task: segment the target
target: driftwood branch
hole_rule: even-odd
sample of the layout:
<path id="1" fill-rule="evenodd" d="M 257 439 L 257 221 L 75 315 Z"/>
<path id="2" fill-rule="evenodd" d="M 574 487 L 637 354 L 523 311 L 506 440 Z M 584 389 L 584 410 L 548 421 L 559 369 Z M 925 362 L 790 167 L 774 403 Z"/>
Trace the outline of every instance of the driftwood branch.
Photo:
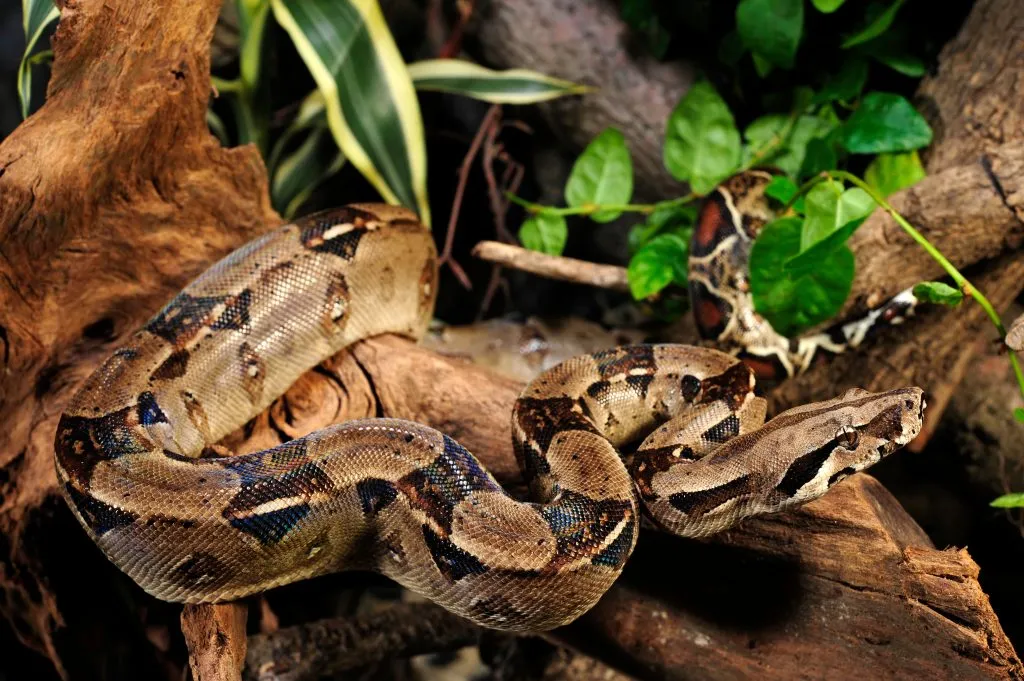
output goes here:
<path id="1" fill-rule="evenodd" d="M 136 631 L 141 613 L 167 610 L 126 581 L 82 535 L 57 494 L 51 442 L 57 419 L 72 392 L 107 353 L 210 262 L 278 222 L 268 203 L 265 172 L 254 148 L 223 150 L 207 132 L 203 118 L 209 87 L 207 50 L 220 0 L 174 0 L 160 5 L 110 0 L 63 3 L 47 104 L 0 145 L 0 408 L 5 428 L 0 432 L 0 610 L 24 643 L 46 654 L 67 677 L 155 678 L 154 652 Z M 946 678 L 1022 678 L 1021 666 L 976 581 L 977 567 L 965 552 L 937 551 L 885 491 L 865 476 L 857 476 L 805 510 L 747 526 L 706 545 L 646 533 L 630 571 L 593 613 L 557 636 L 580 646 L 600 644 L 599 656 L 647 678 L 735 677 L 757 669 L 769 678 L 791 678 L 794 660 L 816 659 L 823 678 L 837 677 L 855 665 L 898 676 L 912 667 Z M 509 444 L 509 413 L 521 384 L 389 337 L 363 342 L 308 374 L 251 427 L 227 440 L 243 452 L 335 421 L 380 413 L 426 422 L 461 440 L 514 490 L 519 476 Z M 237 617 L 227 608 L 194 608 L 185 619 L 197 671 L 209 663 L 228 675 L 239 658 Z M 995 17 L 989 36 L 1017 23 Z M 910 356 L 904 366 L 917 367 L 933 360 Z M 629 97 L 628 83 L 603 90 Z M 1000 3 L 980 1 L 975 11 L 989 11 Z M 95 658 L 72 653 L 97 648 Z M 670 563 L 649 558 L 678 554 Z"/>
<path id="2" fill-rule="evenodd" d="M 547 278 L 585 284 L 613 290 L 628 291 L 629 287 L 625 268 L 612 265 L 604 265 L 577 259 L 546 254 L 509 244 L 492 241 L 481 241 L 474 247 L 472 254 L 480 259 Z"/>
<path id="3" fill-rule="evenodd" d="M 248 681 L 301 681 L 332 677 L 349 670 L 381 661 L 427 653 L 450 652 L 478 642 L 482 631 L 479 627 L 435 605 L 427 603 L 409 603 L 390 606 L 376 612 L 349 619 L 330 619 L 283 629 L 273 634 L 252 636 L 249 641 L 245 672 L 242 678 Z"/>
<path id="4" fill-rule="evenodd" d="M 1024 261 L 1019 250 L 1024 238 L 1024 127 L 1012 123 L 1024 120 L 1024 85 L 1017 76 L 1024 67 L 1024 5 L 1010 0 L 978 0 L 957 37 L 942 50 L 937 74 L 922 81 L 918 97 L 938 136 L 925 161 L 930 177 L 897 196 L 893 204 L 959 267 L 977 264 L 966 272 L 1000 312 L 1023 290 Z M 919 318 L 901 328 L 879 336 L 862 351 L 845 356 L 782 386 L 773 396 L 776 409 L 796 404 L 828 388 L 838 390 L 857 385 L 870 388 L 908 383 L 925 387 L 929 406 L 924 433 L 915 443 L 918 448 L 927 442 L 970 361 L 977 340 L 994 339 L 997 334 L 980 307 L 969 302 L 957 309 L 923 309 Z M 941 277 L 943 272 L 887 217 L 876 212 L 850 241 L 858 260 L 857 295 L 846 308 L 850 312 L 875 303 L 920 280 Z M 945 192 L 927 198 L 922 191 L 934 183 Z"/>
<path id="5" fill-rule="evenodd" d="M 255 148 L 223 149 L 206 129 L 205 112 L 210 91 L 208 50 L 221 0 L 172 0 L 163 3 L 60 1 L 62 17 L 53 42 L 54 60 L 46 104 L 0 143 L 0 422 L 0 609 L 21 642 L 49 657 L 68 678 L 115 678 L 157 678 L 161 671 L 132 606 L 114 593 L 128 584 L 108 581 L 105 588 L 95 581 L 105 572 L 98 553 L 77 530 L 57 492 L 53 464 L 53 438 L 58 417 L 73 391 L 117 341 L 126 337 L 188 281 L 221 256 L 273 226 L 279 220 L 269 205 L 266 172 Z"/>
<path id="6" fill-rule="evenodd" d="M 189 647 L 189 663 L 194 681 L 240 681 L 240 674 L 246 661 L 246 623 L 247 609 L 244 604 L 220 604 L 208 606 L 184 606 L 181 617 L 181 626 Z"/>
<path id="7" fill-rule="evenodd" d="M 687 679 L 695 667 L 707 670 L 703 678 L 732 678 L 756 667 L 767 678 L 788 679 L 799 673 L 798 661 L 814 655 L 816 678 L 844 678 L 869 655 L 872 674 L 884 679 L 915 676 L 915 670 L 930 677 L 1024 679 L 1024 671 L 977 582 L 978 568 L 966 551 L 936 550 L 923 532 L 879 483 L 859 474 L 799 511 L 753 522 L 704 544 L 645 531 L 624 576 L 590 614 L 549 636 L 642 678 Z M 385 337 L 365 341 L 338 355 L 287 393 L 257 424 L 227 439 L 238 452 L 265 446 L 281 428 L 306 431 L 334 421 L 380 413 L 409 418 L 444 430 L 460 440 L 508 487 L 519 490 L 519 474 L 511 448 L 508 414 L 522 384 L 500 377 L 483 368 L 429 352 L 402 339 Z M 340 388 L 340 377 L 362 373 L 364 386 Z"/>
<path id="8" fill-rule="evenodd" d="M 1013 0 L 978 0 L 957 37 L 942 50 L 937 74 L 924 78 L 916 97 L 937 135 L 925 158 L 930 177 L 891 198 L 891 203 L 960 269 L 985 261 L 969 273 L 1000 310 L 1021 291 L 1019 272 L 1013 269 L 1014 255 L 995 261 L 1001 254 L 1016 252 L 1024 241 L 1024 92 L 1018 75 L 1024 68 L 1024 6 Z M 616 16 L 616 4 L 559 0 L 551 3 L 526 0 L 494 0 L 472 29 L 479 38 L 481 56 L 498 66 L 524 66 L 603 86 L 597 97 L 546 104 L 547 117 L 580 148 L 605 126 L 618 125 L 629 139 L 639 187 L 650 187 L 656 197 L 679 196 L 681 187 L 666 178 L 661 163 L 661 132 L 671 107 L 692 81 L 692 69 L 683 63 L 657 64 L 629 50 L 628 33 Z M 923 310 L 918 320 L 821 369 L 814 369 L 774 394 L 774 405 L 778 410 L 834 390 L 858 385 L 881 386 L 903 383 L 922 385 L 928 392 L 928 424 L 918 446 L 926 442 L 968 363 L 972 349 L 961 340 L 992 336 L 981 312 L 966 305 L 963 310 Z M 852 293 L 839 317 L 854 317 L 919 281 L 944 277 L 941 268 L 901 230 L 888 215 L 877 210 L 849 241 L 858 265 Z"/>
<path id="9" fill-rule="evenodd" d="M 695 69 L 687 63 L 660 63 L 643 50 L 629 51 L 630 29 L 620 20 L 618 3 L 583 0 L 491 0 L 483 5 L 467 30 L 476 36 L 480 55 L 487 62 L 502 68 L 528 68 L 597 87 L 598 91 L 583 98 L 557 99 L 540 107 L 560 138 L 581 149 L 608 125 L 619 128 L 630 142 L 633 154 L 637 193 L 640 198 L 663 197 L 681 194 L 682 185 L 669 175 L 663 164 L 661 150 L 666 121 L 674 106 L 695 80 Z"/>

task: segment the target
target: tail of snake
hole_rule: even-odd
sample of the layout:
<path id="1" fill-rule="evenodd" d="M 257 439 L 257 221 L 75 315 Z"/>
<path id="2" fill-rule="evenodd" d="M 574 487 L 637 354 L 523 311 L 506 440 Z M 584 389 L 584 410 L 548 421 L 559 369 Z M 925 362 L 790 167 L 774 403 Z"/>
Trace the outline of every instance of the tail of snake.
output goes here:
<path id="1" fill-rule="evenodd" d="M 642 507 L 655 524 L 680 535 L 701 536 L 725 529 L 751 515 L 780 511 L 821 495 L 838 480 L 870 465 L 912 439 L 920 428 L 924 403 L 917 387 L 875 394 L 854 389 L 839 398 L 786 411 L 763 426 L 765 404 L 753 392 L 753 376 L 746 366 L 723 352 L 677 345 L 631 346 L 574 358 L 542 374 L 527 386 L 511 414 L 515 449 L 534 496 L 529 502 L 511 498 L 465 447 L 430 427 L 394 418 L 366 419 L 336 425 L 264 451 L 232 457 L 203 456 L 205 448 L 255 416 L 307 369 L 358 339 L 389 332 L 416 338 L 424 332 L 432 314 L 438 276 L 431 234 L 404 209 L 358 204 L 316 215 L 274 231 L 227 256 L 181 292 L 89 378 L 62 415 L 56 435 L 56 469 L 67 501 L 78 520 L 111 561 L 157 599 L 192 603 L 230 600 L 317 575 L 348 569 L 371 569 L 486 627 L 533 632 L 566 624 L 588 610 L 614 582 L 635 545 Z M 619 456 L 625 446 L 639 443 L 630 456 Z"/>

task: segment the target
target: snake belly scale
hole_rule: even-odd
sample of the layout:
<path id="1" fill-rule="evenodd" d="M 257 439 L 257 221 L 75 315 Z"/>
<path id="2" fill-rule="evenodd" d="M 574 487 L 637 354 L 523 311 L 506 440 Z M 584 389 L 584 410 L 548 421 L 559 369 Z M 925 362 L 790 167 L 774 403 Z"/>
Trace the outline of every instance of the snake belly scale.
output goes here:
<path id="1" fill-rule="evenodd" d="M 468 451 L 446 435 L 419 423 L 387 418 L 347 421 L 261 452 L 227 457 L 211 455 L 206 448 L 256 415 L 306 370 L 358 339 L 386 332 L 419 338 L 431 319 L 438 277 L 432 236 L 409 211 L 368 203 L 328 211 L 280 228 L 228 255 L 186 288 L 88 378 L 60 419 L 55 444 L 57 472 L 66 500 L 79 521 L 108 558 L 150 594 L 165 600 L 194 603 L 231 600 L 291 582 L 344 569 L 373 569 L 484 627 L 535 632 L 568 623 L 592 607 L 619 575 L 636 542 L 641 509 L 660 527 L 680 535 L 700 536 L 723 530 L 751 515 L 779 511 L 821 495 L 832 485 L 908 442 L 921 429 L 922 391 L 908 387 L 875 394 L 854 390 L 834 400 L 791 409 L 764 424 L 765 402 L 754 395 L 751 369 L 727 353 L 681 345 L 638 345 L 577 357 L 543 373 L 527 386 L 512 411 L 513 444 L 533 496 L 528 502 L 511 498 Z"/>

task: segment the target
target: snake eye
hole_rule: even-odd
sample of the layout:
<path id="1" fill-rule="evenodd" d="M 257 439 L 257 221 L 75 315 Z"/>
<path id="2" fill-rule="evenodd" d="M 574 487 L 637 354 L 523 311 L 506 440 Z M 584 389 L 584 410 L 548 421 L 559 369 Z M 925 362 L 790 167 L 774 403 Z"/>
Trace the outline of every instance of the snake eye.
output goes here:
<path id="1" fill-rule="evenodd" d="M 855 427 L 849 426 L 844 426 L 837 434 L 836 438 L 838 442 L 848 450 L 854 450 L 857 446 L 859 442 L 859 432 Z"/>

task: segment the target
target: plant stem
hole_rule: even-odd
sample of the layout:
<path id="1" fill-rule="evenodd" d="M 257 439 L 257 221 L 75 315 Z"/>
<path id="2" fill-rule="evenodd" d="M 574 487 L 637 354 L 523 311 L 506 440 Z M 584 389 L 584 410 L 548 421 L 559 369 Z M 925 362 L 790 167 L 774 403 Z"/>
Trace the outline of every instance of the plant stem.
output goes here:
<path id="1" fill-rule="evenodd" d="M 544 214 L 554 216 L 589 215 L 602 211 L 635 212 L 646 214 L 652 213 L 658 209 L 684 205 L 697 199 L 696 195 L 690 194 L 652 204 L 588 204 L 572 207 L 556 207 L 533 203 L 511 193 L 507 192 L 506 197 L 512 202 L 524 208 L 531 214 Z"/>
<path id="2" fill-rule="evenodd" d="M 775 134 L 751 154 L 750 160 L 737 172 L 745 171 L 758 166 L 772 151 L 781 146 L 786 142 L 793 130 L 797 121 L 802 113 L 800 109 L 792 111 L 781 132 Z"/>
<path id="3" fill-rule="evenodd" d="M 826 179 L 845 180 L 865 191 L 873 200 L 895 220 L 897 224 L 935 260 L 958 286 L 963 293 L 970 296 L 980 305 L 1003 338 L 1007 335 L 1007 331 L 1000 317 L 988 299 L 933 245 L 883 197 L 862 179 L 847 171 L 834 170 L 825 172 L 802 185 L 790 204 L 816 184 Z M 1015 352 L 1010 351 L 1009 358 L 1022 396 L 1024 396 L 1024 371 Z"/>
<path id="4" fill-rule="evenodd" d="M 242 80 L 236 79 L 228 80 L 211 75 L 211 83 L 216 90 L 220 93 L 230 92 L 233 93 L 240 92 L 243 87 Z"/>

